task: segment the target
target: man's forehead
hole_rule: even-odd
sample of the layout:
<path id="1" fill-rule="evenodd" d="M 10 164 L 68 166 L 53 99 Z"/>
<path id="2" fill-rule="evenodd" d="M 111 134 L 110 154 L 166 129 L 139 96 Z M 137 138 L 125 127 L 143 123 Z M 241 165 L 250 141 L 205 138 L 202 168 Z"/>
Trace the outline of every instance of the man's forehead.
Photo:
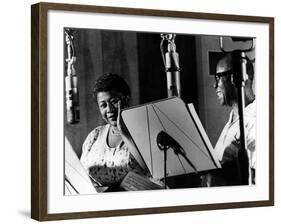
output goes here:
<path id="1" fill-rule="evenodd" d="M 219 60 L 219 61 L 216 67 L 216 73 L 223 73 L 232 69 L 232 59 L 231 55 L 228 55 L 226 56 Z"/>

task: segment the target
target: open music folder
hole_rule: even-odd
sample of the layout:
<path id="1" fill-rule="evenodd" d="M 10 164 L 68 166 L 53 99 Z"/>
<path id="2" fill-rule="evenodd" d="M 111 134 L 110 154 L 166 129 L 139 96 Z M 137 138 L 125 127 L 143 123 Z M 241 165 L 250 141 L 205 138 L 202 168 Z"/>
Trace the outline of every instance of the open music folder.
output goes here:
<path id="1" fill-rule="evenodd" d="M 159 149 L 157 142 L 157 137 L 162 131 L 166 134 L 181 148 L 182 152 L 176 154 L 174 150 L 167 149 L 167 159 L 166 168 L 168 177 L 199 172 L 221 168 L 220 164 L 213 151 L 213 148 L 196 112 L 193 104 L 185 104 L 180 98 L 174 97 L 126 109 L 121 112 L 122 118 L 130 134 L 138 152 L 133 152 L 133 155 L 139 163 L 145 163 L 153 178 L 158 179 L 164 178 L 164 160 L 163 151 Z"/>
<path id="2" fill-rule="evenodd" d="M 84 169 L 72 147 L 70 143 L 66 137 L 65 139 L 65 177 L 64 181 L 65 187 L 64 191 L 65 195 L 87 194 L 90 194 L 97 193 L 97 191 L 93 185 L 88 175 Z"/>

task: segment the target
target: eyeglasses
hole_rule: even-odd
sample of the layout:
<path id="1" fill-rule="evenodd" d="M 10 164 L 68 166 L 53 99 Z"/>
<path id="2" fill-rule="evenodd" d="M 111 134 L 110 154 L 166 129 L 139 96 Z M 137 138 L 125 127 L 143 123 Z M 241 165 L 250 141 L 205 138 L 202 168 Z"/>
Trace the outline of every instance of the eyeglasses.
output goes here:
<path id="1" fill-rule="evenodd" d="M 216 73 L 214 76 L 215 79 L 214 88 L 217 88 L 218 84 L 219 81 L 221 77 L 225 77 L 230 75 L 233 74 L 232 68 L 231 70 L 225 71 L 227 72 Z"/>
<path id="2" fill-rule="evenodd" d="M 226 72 L 216 73 L 214 76 L 216 84 L 217 82 L 218 84 L 218 80 L 219 81 L 221 77 L 223 77 L 233 74 L 232 68 L 231 70 L 225 71 Z"/>

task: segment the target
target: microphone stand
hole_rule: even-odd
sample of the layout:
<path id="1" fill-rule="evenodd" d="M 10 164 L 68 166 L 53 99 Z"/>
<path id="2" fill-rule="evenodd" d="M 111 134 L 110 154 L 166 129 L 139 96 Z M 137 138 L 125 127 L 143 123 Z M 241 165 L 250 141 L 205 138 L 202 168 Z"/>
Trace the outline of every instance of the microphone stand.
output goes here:
<path id="1" fill-rule="evenodd" d="M 160 48 L 165 69 L 167 80 L 167 93 L 168 97 L 172 97 L 174 96 L 181 97 L 181 90 L 180 77 L 179 56 L 176 50 L 175 40 L 176 34 L 162 34 L 160 35 L 162 39 L 160 43 Z M 164 178 L 165 190 L 167 187 L 167 149 L 165 145 L 164 147 Z M 165 40 L 167 43 L 167 51 L 164 56 L 163 44 Z M 158 146 L 160 150 L 160 146 L 158 145 Z"/>
<path id="2" fill-rule="evenodd" d="M 233 55 L 232 61 L 233 77 L 234 84 L 237 89 L 238 99 L 238 113 L 239 117 L 240 139 L 240 145 L 241 149 L 238 152 L 238 164 L 237 166 L 242 184 L 245 185 L 251 184 L 251 172 L 249 166 L 249 159 L 247 149 L 244 120 L 245 95 L 244 94 L 245 78 L 247 74 L 246 64 L 247 64 L 246 52 L 251 51 L 254 47 L 254 43 L 253 39 L 245 38 L 233 38 L 233 41 L 246 41 L 251 40 L 253 45 L 249 48 L 244 50 L 225 51 L 223 47 L 222 35 L 220 38 L 220 48 L 223 52 L 227 53 L 231 52 Z"/>
<path id="3" fill-rule="evenodd" d="M 159 133 L 158 134 L 156 140 L 157 141 L 157 145 L 159 149 L 159 150 L 164 151 L 164 186 L 166 190 L 167 188 L 167 151 L 170 147 L 170 144 L 168 144 L 168 139 L 164 136 L 166 136 L 166 132 L 162 131 Z"/>
<path id="4" fill-rule="evenodd" d="M 250 175 L 249 168 L 249 163 L 247 149 L 244 120 L 244 113 L 245 101 L 244 90 L 246 71 L 246 66 L 247 60 L 245 56 L 245 52 L 239 50 L 233 52 L 233 62 L 234 82 L 236 87 L 238 91 L 237 90 L 238 96 L 238 112 L 239 116 L 240 138 L 240 142 L 241 148 L 238 152 L 238 158 L 239 162 L 238 167 L 241 180 L 241 183 L 248 186 L 249 182 Z"/>
<path id="5" fill-rule="evenodd" d="M 165 189 L 167 189 L 167 150 L 171 148 L 177 156 L 179 153 L 186 161 L 194 171 L 197 175 L 198 172 L 195 166 L 188 158 L 185 153 L 185 152 L 178 142 L 170 136 L 170 135 L 163 131 L 160 131 L 158 134 L 156 139 L 158 148 L 162 151 L 164 151 L 164 181 Z"/>

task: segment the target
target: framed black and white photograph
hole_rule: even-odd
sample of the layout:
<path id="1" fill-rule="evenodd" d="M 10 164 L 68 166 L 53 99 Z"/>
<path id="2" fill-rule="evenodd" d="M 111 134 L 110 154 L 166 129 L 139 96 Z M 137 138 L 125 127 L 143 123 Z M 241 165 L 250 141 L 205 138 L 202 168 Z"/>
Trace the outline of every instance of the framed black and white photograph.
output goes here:
<path id="1" fill-rule="evenodd" d="M 43 221 L 50 220 L 131 215 L 266 206 L 272 206 L 274 199 L 274 146 L 273 88 L 274 19 L 270 17 L 261 17 L 124 8 L 48 3 L 39 3 L 32 6 L 32 195 L 32 218 Z"/>

